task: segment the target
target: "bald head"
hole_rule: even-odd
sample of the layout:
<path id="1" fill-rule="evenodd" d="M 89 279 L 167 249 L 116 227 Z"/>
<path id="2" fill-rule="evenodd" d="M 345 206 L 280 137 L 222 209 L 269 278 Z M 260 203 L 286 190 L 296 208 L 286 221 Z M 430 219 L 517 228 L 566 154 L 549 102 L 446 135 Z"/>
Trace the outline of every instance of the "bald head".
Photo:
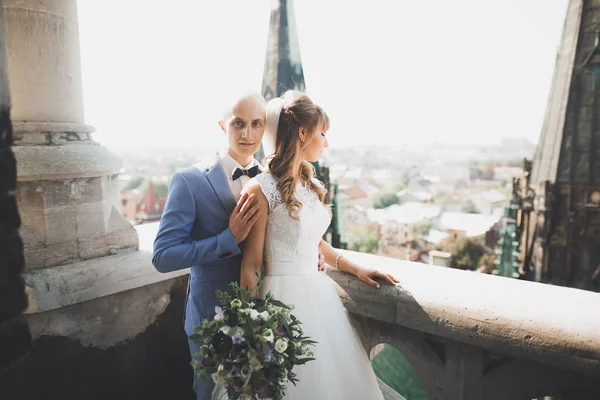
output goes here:
<path id="1" fill-rule="evenodd" d="M 266 102 L 261 94 L 252 90 L 245 90 L 241 91 L 230 92 L 224 99 L 221 120 L 225 121 L 233 115 L 236 108 L 243 107 L 261 107 L 264 111 L 266 104 Z"/>
<path id="2" fill-rule="evenodd" d="M 264 99 L 259 93 L 247 91 L 230 95 L 223 112 L 223 119 L 219 121 L 219 125 L 227 137 L 228 146 L 227 151 L 240 165 L 244 166 L 248 164 L 260 146 L 264 131 L 266 115 L 265 103 Z"/>

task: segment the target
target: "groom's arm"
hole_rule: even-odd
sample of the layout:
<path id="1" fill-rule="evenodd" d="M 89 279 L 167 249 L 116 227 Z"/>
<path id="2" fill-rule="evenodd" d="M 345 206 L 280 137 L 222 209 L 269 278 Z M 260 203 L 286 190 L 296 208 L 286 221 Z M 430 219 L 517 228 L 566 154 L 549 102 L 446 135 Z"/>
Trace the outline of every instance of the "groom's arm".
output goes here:
<path id="1" fill-rule="evenodd" d="M 196 207 L 194 198 L 188 182 L 182 174 L 175 173 L 169 187 L 168 197 L 155 241 L 152 262 L 156 269 L 162 273 L 188 268 L 194 265 L 208 263 L 237 255 L 241 252 L 229 227 L 215 236 L 197 240 L 190 240 L 190 236 L 196 220 Z"/>

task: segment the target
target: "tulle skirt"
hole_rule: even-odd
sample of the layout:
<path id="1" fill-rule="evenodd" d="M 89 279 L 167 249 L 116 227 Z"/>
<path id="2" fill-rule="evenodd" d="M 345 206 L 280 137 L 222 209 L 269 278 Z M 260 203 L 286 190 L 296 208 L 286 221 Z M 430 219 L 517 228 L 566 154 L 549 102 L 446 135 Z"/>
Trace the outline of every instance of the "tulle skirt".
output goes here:
<path id="1" fill-rule="evenodd" d="M 348 314 L 337 294 L 333 281 L 323 272 L 316 272 L 302 275 L 266 275 L 263 289 L 272 293 L 275 298 L 294 307 L 293 314 L 303 323 L 302 327 L 305 335 L 318 342 L 313 349 L 316 360 L 294 367 L 299 381 L 296 386 L 288 382 L 285 400 L 369 400 L 373 399 L 382 400 L 383 396 L 365 350 L 355 330 L 350 322 Z"/>

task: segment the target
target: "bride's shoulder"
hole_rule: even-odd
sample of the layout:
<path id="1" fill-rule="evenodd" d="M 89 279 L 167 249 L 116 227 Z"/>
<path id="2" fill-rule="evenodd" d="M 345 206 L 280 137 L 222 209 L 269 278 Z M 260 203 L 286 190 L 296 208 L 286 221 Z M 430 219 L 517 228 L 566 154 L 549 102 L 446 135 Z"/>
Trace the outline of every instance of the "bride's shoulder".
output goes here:
<path id="1" fill-rule="evenodd" d="M 263 189 L 271 189 L 274 185 L 276 188 L 277 182 L 276 180 L 270 172 L 266 171 L 259 174 L 254 177 L 247 182 L 246 186 L 254 185 L 258 185 Z"/>
<path id="2" fill-rule="evenodd" d="M 281 196 L 277 187 L 277 181 L 268 171 L 260 174 L 248 181 L 248 182 L 244 187 L 243 192 L 253 193 L 260 198 L 265 198 L 268 202 L 271 209 L 281 200 Z"/>

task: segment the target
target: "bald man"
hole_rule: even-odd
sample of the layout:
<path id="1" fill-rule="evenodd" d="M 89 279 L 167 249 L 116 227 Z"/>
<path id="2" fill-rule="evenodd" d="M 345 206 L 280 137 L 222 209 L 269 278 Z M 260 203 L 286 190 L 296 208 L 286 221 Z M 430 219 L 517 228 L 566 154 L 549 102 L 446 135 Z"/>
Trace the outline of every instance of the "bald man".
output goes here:
<path id="1" fill-rule="evenodd" d="M 218 302 L 216 291 L 226 291 L 230 283 L 239 281 L 243 243 L 260 213 L 254 195 L 239 196 L 242 188 L 247 181 L 261 171 L 260 165 L 253 157 L 260 145 L 264 131 L 265 121 L 265 101 L 258 93 L 246 93 L 234 97 L 227 106 L 219 125 L 226 138 L 226 148 L 216 156 L 174 174 L 170 184 L 167 201 L 154 244 L 153 264 L 159 272 L 168 272 L 191 267 L 190 281 L 186 303 L 184 328 L 188 336 L 192 334 L 195 327 L 200 325 L 203 319 L 213 319 Z M 194 390 L 198 400 L 209 400 L 214 386 L 212 380 L 202 380 L 194 375 Z M 189 341 L 192 358 L 196 350 L 195 342 Z"/>

